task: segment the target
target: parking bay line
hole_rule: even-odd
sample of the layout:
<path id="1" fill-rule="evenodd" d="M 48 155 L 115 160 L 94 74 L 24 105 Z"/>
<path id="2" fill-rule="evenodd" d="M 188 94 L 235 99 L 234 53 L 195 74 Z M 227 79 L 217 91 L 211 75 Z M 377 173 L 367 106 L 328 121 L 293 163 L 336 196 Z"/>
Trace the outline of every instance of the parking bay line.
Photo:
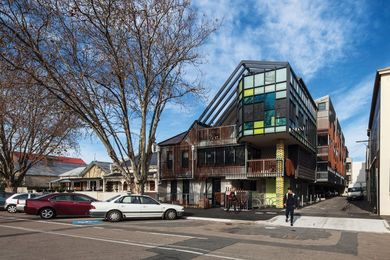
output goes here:
<path id="1" fill-rule="evenodd" d="M 197 237 L 193 236 L 183 235 L 168 233 L 153 232 L 141 231 L 135 231 L 135 232 L 147 234 L 158 235 L 164 236 L 177 237 L 191 239 L 207 240 L 209 238 L 201 237 Z M 81 225 L 75 225 L 75 224 L 59 222 L 55 221 L 35 220 L 27 219 L 23 218 L 9 217 L 0 217 L 2 219 L 6 219 L 11 220 L 9 219 L 17 220 L 21 220 L 33 222 L 43 223 L 61 225 L 71 226 L 75 226 L 79 227 Z M 83 225 L 85 226 L 89 226 L 97 229 L 101 229 L 105 228 L 118 231 L 123 231 L 119 228 L 111 228 L 107 226 L 105 227 L 98 227 L 90 225 Z"/>
<path id="2" fill-rule="evenodd" d="M 117 244 L 121 244 L 139 247 L 159 249 L 169 251 L 174 251 L 182 253 L 187 253 L 201 256 L 205 256 L 214 258 L 234 260 L 242 260 L 241 258 L 237 258 L 213 254 L 200 252 L 192 250 L 188 250 L 158 245 L 134 243 L 135 242 L 128 242 L 110 239 L 106 239 L 86 236 L 68 234 L 59 232 L 47 231 L 40 230 L 38 229 L 34 229 L 4 225 L 0 224 L 0 227 L 20 230 L 54 235 L 68 237 L 77 238 L 96 241 L 112 243 Z"/>

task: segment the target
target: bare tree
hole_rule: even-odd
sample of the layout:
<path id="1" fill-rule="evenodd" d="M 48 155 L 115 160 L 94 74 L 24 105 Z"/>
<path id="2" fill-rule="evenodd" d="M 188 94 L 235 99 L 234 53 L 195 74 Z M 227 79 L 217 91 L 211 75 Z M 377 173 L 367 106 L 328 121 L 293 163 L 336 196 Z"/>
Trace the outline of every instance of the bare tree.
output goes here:
<path id="1" fill-rule="evenodd" d="M 176 101 L 187 95 L 199 95 L 202 90 L 196 77 L 188 81 L 188 71 L 192 72 L 200 61 L 199 48 L 216 28 L 216 23 L 199 18 L 189 1 L 175 0 L 160 1 L 156 0 L 85 1 L 38 1 L 17 0 L 4 2 L 0 8 L 0 32 L 3 36 L 0 56 L 17 69 L 28 73 L 40 84 L 44 86 L 80 116 L 89 126 L 104 145 L 111 159 L 135 186 L 137 192 L 143 193 L 159 120 L 167 102 Z M 16 65 L 14 56 L 23 57 L 22 65 Z M 131 167 L 125 167 L 123 162 L 127 160 L 131 161 Z"/>
<path id="2" fill-rule="evenodd" d="M 29 76 L 19 72 L 11 71 L 0 62 L 0 178 L 4 182 L 6 190 L 15 191 L 21 184 L 28 170 L 48 155 L 60 154 L 65 152 L 69 149 L 73 149 L 77 148 L 77 129 L 79 128 L 78 119 L 65 105 L 47 91 L 38 86 L 29 80 Z"/>

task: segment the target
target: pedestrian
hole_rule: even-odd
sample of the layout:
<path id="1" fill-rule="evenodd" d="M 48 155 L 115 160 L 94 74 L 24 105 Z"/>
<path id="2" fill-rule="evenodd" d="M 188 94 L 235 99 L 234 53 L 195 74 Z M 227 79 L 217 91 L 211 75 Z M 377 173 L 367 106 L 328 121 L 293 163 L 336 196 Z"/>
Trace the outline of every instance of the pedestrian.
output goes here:
<path id="1" fill-rule="evenodd" d="M 284 206 L 286 210 L 286 222 L 288 222 L 290 215 L 290 225 L 293 226 L 294 218 L 294 211 L 297 202 L 296 197 L 291 187 L 289 187 L 287 192 L 284 197 Z"/>
<path id="2" fill-rule="evenodd" d="M 235 195 L 235 191 L 231 191 L 228 193 L 227 200 L 228 198 L 228 203 L 227 212 L 229 212 L 231 206 L 235 207 L 234 208 L 234 212 L 236 212 L 237 198 L 236 193 Z"/>

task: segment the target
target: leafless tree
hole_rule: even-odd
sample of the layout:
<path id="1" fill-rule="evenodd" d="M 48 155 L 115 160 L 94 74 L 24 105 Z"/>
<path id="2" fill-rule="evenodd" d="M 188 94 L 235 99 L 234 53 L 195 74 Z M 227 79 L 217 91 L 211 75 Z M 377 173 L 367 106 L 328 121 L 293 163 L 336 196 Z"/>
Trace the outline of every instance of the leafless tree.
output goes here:
<path id="1" fill-rule="evenodd" d="M 209 36 L 218 26 L 216 21 L 211 22 L 203 17 L 199 17 L 187 0 L 132 0 L 81 1 L 63 0 L 59 1 L 51 0 L 40 1 L 14 0 L 3 1 L 0 10 L 0 32 L 3 44 L 1 48 L 0 57 L 16 68 L 30 74 L 38 83 L 44 86 L 80 116 L 89 126 L 104 145 L 111 159 L 135 186 L 137 192 L 143 193 L 159 120 L 167 102 L 177 101 L 188 95 L 199 95 L 202 91 L 197 77 L 190 77 L 200 61 L 199 49 Z M 16 56 L 22 58 L 22 65 L 17 65 L 14 61 Z M 123 162 L 127 160 L 131 161 L 131 167 L 125 167 Z"/>
<path id="2" fill-rule="evenodd" d="M 33 81 L 29 80 L 30 76 L 23 73 L 10 70 L 0 62 L 0 178 L 4 182 L 6 190 L 15 191 L 21 184 L 25 176 L 29 169 L 49 155 L 56 155 L 64 153 L 68 150 L 77 148 L 78 124 L 79 119 L 66 106 L 50 93 L 36 85 Z"/>

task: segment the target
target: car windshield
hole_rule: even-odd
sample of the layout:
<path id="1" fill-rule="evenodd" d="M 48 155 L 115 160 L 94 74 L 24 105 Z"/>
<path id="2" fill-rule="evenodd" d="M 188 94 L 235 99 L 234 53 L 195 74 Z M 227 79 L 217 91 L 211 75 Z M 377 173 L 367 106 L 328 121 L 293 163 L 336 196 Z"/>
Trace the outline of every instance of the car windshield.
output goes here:
<path id="1" fill-rule="evenodd" d="M 111 198 L 106 200 L 106 202 L 110 202 L 115 200 L 116 199 L 122 195 L 117 195 Z"/>
<path id="2" fill-rule="evenodd" d="M 348 192 L 353 192 L 362 191 L 362 188 L 358 187 L 351 187 L 353 188 L 348 188 Z"/>

